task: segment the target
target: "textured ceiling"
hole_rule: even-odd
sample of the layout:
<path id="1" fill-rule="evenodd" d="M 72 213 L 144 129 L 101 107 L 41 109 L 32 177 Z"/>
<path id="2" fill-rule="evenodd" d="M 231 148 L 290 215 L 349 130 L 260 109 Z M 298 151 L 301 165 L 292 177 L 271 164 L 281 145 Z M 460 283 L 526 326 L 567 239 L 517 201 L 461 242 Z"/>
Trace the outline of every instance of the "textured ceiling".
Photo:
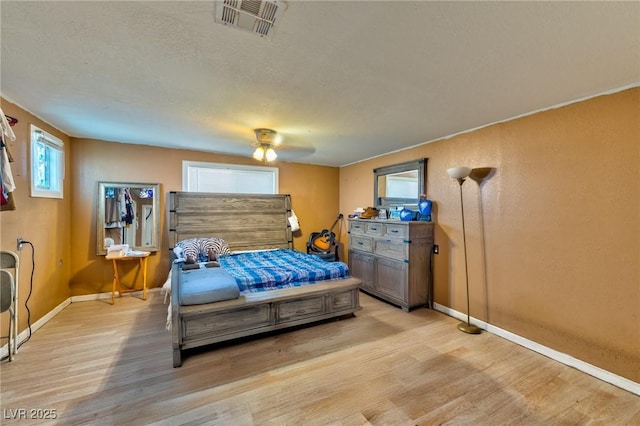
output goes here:
<path id="1" fill-rule="evenodd" d="M 284 138 L 278 159 L 324 165 L 343 165 L 569 101 L 640 83 L 640 2 L 519 2 L 289 1 L 273 37 L 264 38 L 215 23 L 213 1 L 108 1 L 30 2 L 1 1 L 1 94 L 71 136 L 251 156 L 255 127 L 275 128 Z"/>

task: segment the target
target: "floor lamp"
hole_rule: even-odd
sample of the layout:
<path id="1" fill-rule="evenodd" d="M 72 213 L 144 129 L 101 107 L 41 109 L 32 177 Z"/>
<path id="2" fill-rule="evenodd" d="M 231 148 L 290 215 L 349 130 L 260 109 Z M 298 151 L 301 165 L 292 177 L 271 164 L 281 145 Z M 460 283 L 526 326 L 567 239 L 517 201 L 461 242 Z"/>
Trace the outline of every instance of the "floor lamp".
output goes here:
<path id="1" fill-rule="evenodd" d="M 463 239 L 466 287 L 467 309 L 467 322 L 461 322 L 458 326 L 459 330 L 469 334 L 478 334 L 482 333 L 480 328 L 470 323 L 470 312 L 469 287 L 466 240 L 466 234 L 464 216 L 464 210 L 462 186 L 466 179 L 471 174 L 471 169 L 467 167 L 462 166 L 447 169 L 447 172 L 450 177 L 457 180 L 459 184 L 461 205 L 462 223 Z"/>

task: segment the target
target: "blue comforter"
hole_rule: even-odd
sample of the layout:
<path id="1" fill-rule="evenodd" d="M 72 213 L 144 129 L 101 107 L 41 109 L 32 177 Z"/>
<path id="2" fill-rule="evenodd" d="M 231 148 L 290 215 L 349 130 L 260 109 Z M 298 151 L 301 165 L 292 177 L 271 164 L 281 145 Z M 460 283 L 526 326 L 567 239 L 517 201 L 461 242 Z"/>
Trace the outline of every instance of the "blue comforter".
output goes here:
<path id="1" fill-rule="evenodd" d="M 344 279 L 349 277 L 348 266 L 342 262 L 327 262 L 315 256 L 288 249 L 277 249 L 279 250 L 239 253 L 219 257 L 219 264 L 236 280 L 241 292 L 256 292 L 315 283 L 320 281 Z"/>

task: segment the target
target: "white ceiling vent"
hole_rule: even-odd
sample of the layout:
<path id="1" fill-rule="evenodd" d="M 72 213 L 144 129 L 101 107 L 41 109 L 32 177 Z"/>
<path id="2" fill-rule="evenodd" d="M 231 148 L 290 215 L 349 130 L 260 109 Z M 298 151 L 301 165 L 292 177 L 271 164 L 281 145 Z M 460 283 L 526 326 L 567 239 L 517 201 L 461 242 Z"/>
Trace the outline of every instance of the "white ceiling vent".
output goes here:
<path id="1" fill-rule="evenodd" d="M 271 35 L 280 17 L 286 8 L 286 3 L 281 0 L 216 0 L 216 22 L 233 26 L 237 28 L 255 33 L 263 37 Z"/>

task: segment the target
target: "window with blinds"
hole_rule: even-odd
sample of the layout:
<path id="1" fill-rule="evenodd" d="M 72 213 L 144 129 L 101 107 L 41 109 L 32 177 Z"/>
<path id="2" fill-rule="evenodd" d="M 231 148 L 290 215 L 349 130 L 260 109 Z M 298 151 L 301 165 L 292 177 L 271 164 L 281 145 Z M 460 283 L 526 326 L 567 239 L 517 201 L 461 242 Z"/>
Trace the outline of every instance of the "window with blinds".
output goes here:
<path id="1" fill-rule="evenodd" d="M 227 193 L 264 194 L 278 194 L 278 169 L 273 167 L 251 166 L 228 164 L 187 161 L 183 161 L 182 172 L 183 172 L 182 191 L 196 192 Z"/>
<path id="2" fill-rule="evenodd" d="M 64 162 L 64 145 L 62 141 L 54 136 L 32 124 L 31 129 L 31 196 L 34 197 L 57 198 L 63 198 Z"/>

